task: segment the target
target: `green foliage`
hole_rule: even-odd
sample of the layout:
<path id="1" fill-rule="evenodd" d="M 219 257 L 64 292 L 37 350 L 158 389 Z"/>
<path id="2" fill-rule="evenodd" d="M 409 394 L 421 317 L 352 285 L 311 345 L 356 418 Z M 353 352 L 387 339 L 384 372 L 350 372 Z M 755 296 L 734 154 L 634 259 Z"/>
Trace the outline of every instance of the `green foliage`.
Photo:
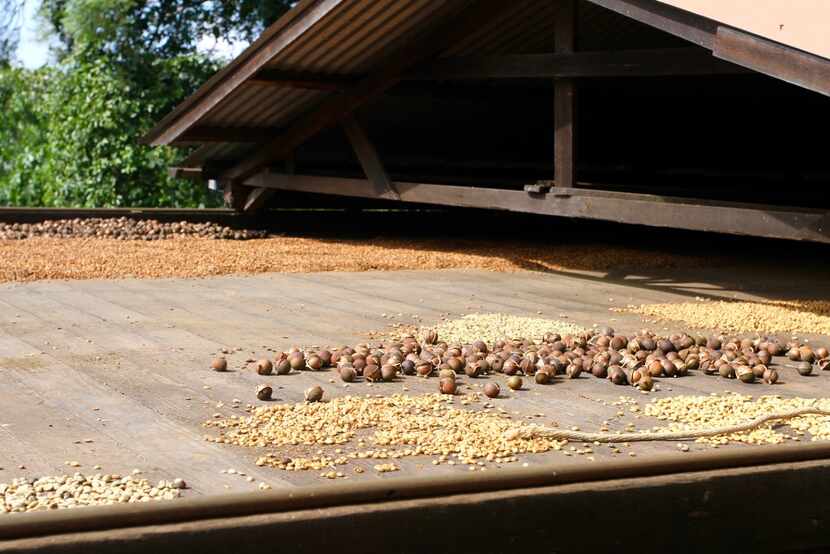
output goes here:
<path id="1" fill-rule="evenodd" d="M 137 142 L 154 124 L 216 71 L 222 61 L 197 53 L 197 42 L 206 35 L 236 39 L 249 39 L 286 8 L 282 2 L 162 0 L 45 0 L 42 9 L 45 18 L 53 25 L 62 43 L 58 66 L 34 71 L 0 66 L 0 204 L 42 206 L 183 206 L 218 205 L 219 196 L 208 192 L 206 187 L 168 177 L 167 168 L 187 153 L 168 148 L 151 148 Z"/>

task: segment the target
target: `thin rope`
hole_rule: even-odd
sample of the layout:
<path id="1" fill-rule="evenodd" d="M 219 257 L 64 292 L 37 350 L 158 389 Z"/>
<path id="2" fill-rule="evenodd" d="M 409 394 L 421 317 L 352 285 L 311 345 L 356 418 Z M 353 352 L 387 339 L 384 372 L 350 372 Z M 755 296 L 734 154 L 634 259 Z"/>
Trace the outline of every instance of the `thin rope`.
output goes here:
<path id="1" fill-rule="evenodd" d="M 789 412 L 769 414 L 750 421 L 746 423 L 700 430 L 695 430 L 668 432 L 618 433 L 593 433 L 553 428 L 535 425 L 531 425 L 507 431 L 505 435 L 506 440 L 542 438 L 580 442 L 597 442 L 604 443 L 658 441 L 671 441 L 686 440 L 745 432 L 755 429 L 770 421 L 777 420 L 786 420 L 806 415 L 819 415 L 830 416 L 830 411 L 817 408 L 804 408 Z"/>

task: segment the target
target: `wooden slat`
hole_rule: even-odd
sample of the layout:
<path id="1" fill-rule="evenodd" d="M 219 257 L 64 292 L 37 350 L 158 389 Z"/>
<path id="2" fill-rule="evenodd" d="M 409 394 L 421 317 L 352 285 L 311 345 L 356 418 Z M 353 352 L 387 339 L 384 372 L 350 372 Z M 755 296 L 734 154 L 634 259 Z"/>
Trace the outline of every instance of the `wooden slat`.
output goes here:
<path id="1" fill-rule="evenodd" d="M 465 56 L 441 59 L 407 77 L 412 80 L 488 79 L 585 77 L 632 77 L 673 76 L 751 73 L 747 69 L 715 58 L 708 51 L 695 47 L 640 50 L 557 53 L 488 56 Z"/>
<path id="2" fill-rule="evenodd" d="M 323 102 L 321 106 L 289 127 L 283 136 L 264 145 L 251 156 L 223 174 L 221 180 L 244 180 L 275 160 L 284 158 L 297 146 L 323 129 L 335 124 L 361 106 L 379 95 L 400 81 L 411 67 L 438 52 L 452 41 L 476 29 L 509 7 L 504 1 L 484 0 L 476 3 L 476 9 L 467 11 L 456 17 L 450 17 L 449 21 L 417 40 L 410 41 L 407 46 L 393 54 L 376 72 L 360 81 L 357 85 Z"/>
<path id="3" fill-rule="evenodd" d="M 825 95 L 830 95 L 830 60 L 732 28 L 722 26 L 718 28 L 713 51 L 714 56 Z"/>
<path id="4" fill-rule="evenodd" d="M 669 5 L 656 0 L 587 0 L 587 1 L 618 13 L 627 17 L 684 39 L 712 51 L 717 24 L 712 20 Z"/>
<path id="5" fill-rule="evenodd" d="M 198 121 L 248 79 L 252 77 L 268 63 L 273 57 L 308 31 L 340 5 L 343 0 L 322 0 L 316 1 L 306 0 L 292 10 L 265 32 L 266 37 L 261 44 L 257 44 L 209 81 L 180 107 L 161 121 L 142 141 L 154 145 L 163 145 L 171 143 L 190 127 Z"/>
<path id="6" fill-rule="evenodd" d="M 573 188 L 568 190 L 554 188 L 550 195 L 530 195 L 524 191 L 444 185 L 428 183 L 394 182 L 395 188 L 404 202 L 502 210 L 568 217 L 614 221 L 659 227 L 666 227 L 744 235 L 759 236 L 830 243 L 830 211 L 783 207 L 722 202 L 708 202 L 704 200 Z M 342 178 L 261 173 L 247 182 L 251 186 L 260 186 L 286 190 L 368 198 L 375 198 L 374 189 L 367 180 Z"/>
<path id="7" fill-rule="evenodd" d="M 554 182 L 556 187 L 572 187 L 576 181 L 575 120 L 576 84 L 571 78 L 554 79 Z M 576 48 L 576 13 L 575 0 L 560 0 L 560 6 L 556 15 L 555 28 L 555 50 L 557 54 L 572 54 Z"/>
<path id="8" fill-rule="evenodd" d="M 399 196 L 395 190 L 374 146 L 360 123 L 352 116 L 348 116 L 343 120 L 342 125 L 351 144 L 368 179 L 372 183 L 379 198 L 400 200 Z"/>

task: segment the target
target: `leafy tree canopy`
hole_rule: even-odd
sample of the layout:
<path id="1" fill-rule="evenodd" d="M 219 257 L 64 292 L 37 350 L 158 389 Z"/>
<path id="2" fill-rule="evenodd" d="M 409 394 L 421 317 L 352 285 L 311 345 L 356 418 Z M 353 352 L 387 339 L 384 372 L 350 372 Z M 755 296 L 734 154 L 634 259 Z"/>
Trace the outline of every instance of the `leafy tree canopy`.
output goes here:
<path id="1" fill-rule="evenodd" d="M 43 0 L 40 12 L 59 38 L 58 65 L 34 71 L 10 67 L 0 68 L 0 203 L 9 205 L 80 206 L 185 206 L 216 205 L 218 198 L 209 195 L 204 187 L 169 177 L 166 168 L 186 153 L 177 150 L 139 145 L 138 140 L 159 119 L 194 90 L 226 61 L 199 46 L 213 39 L 227 42 L 250 41 L 288 8 L 288 2 L 244 0 L 210 1 L 180 0 Z M 0 0 L 0 15 L 4 6 L 14 0 Z M 0 32 L 0 60 L 3 46 Z"/>

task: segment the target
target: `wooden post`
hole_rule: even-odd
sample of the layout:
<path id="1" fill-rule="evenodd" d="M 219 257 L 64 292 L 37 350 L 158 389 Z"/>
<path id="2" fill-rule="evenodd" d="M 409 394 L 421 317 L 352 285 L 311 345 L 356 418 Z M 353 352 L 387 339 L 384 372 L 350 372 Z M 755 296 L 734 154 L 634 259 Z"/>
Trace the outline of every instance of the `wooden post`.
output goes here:
<path id="1" fill-rule="evenodd" d="M 554 80 L 554 182 L 557 187 L 573 187 L 576 180 L 575 164 L 576 160 L 574 123 L 576 95 L 575 84 L 574 80 L 569 78 L 559 78 Z M 575 52 L 576 24 L 576 11 L 575 0 L 560 0 L 560 8 L 556 15 L 555 28 L 555 52 L 561 54 L 569 54 Z"/>
<path id="2" fill-rule="evenodd" d="M 246 193 L 247 187 L 230 181 L 224 181 L 223 186 L 223 194 L 225 206 L 236 211 L 242 211 L 244 207 L 247 194 Z"/>

